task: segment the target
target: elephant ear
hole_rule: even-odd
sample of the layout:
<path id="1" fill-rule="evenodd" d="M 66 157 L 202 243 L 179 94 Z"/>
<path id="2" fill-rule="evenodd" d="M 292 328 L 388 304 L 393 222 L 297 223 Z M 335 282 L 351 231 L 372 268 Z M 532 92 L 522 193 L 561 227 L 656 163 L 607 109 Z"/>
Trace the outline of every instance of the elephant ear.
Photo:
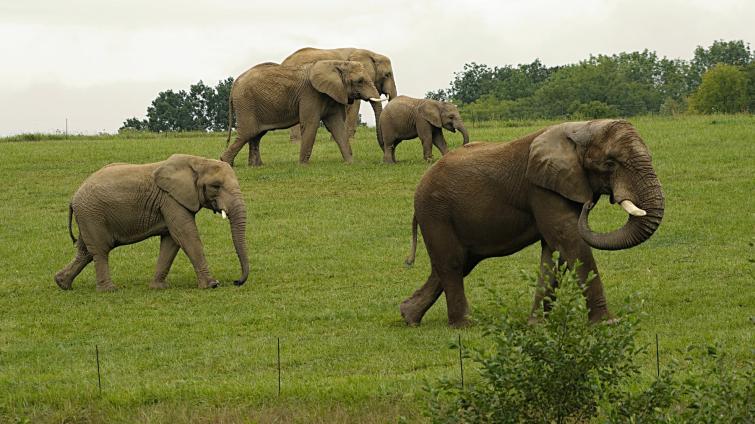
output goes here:
<path id="1" fill-rule="evenodd" d="M 439 104 L 434 101 L 429 100 L 425 100 L 420 103 L 418 108 L 420 116 L 429 122 L 433 126 L 438 128 L 442 126 L 441 115 Z"/>
<path id="2" fill-rule="evenodd" d="M 153 171 L 153 176 L 158 187 L 165 191 L 179 203 L 186 208 L 194 212 L 200 210 L 199 195 L 196 184 L 197 176 L 195 169 L 196 158 L 194 156 L 179 154 L 175 154 L 171 156 Z"/>
<path id="3" fill-rule="evenodd" d="M 348 104 L 348 93 L 343 78 L 344 70 L 339 61 L 331 61 L 318 61 L 311 67 L 310 74 L 310 80 L 314 88 L 319 92 L 327 95 L 337 102 L 343 104 Z"/>
<path id="4" fill-rule="evenodd" d="M 531 182 L 539 186 L 558 193 L 575 202 L 584 203 L 592 200 L 592 191 L 582 165 L 582 155 L 591 139 L 586 123 L 568 123 L 551 127 L 534 139 L 530 146 L 526 175 Z"/>

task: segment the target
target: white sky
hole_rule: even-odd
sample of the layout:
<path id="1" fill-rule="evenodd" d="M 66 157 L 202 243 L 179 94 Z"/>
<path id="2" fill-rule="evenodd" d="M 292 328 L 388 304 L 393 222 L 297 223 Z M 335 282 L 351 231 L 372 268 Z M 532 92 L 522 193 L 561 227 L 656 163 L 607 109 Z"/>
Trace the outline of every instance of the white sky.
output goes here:
<path id="1" fill-rule="evenodd" d="M 210 86 L 229 76 L 234 77 L 255 64 L 267 61 L 278 62 L 300 47 L 363 47 L 391 57 L 399 93 L 422 98 L 427 91 L 447 87 L 454 73 L 471 61 L 495 66 L 529 63 L 538 57 L 547 66 L 575 63 L 593 54 L 610 54 L 648 49 L 670 58 L 690 59 L 697 44 L 707 47 L 716 39 L 755 41 L 755 0 L 508 0 L 490 1 L 410 0 L 346 1 L 233 0 L 221 1 L 199 0 L 0 0 L 0 135 L 62 130 L 68 117 L 70 133 L 115 132 L 127 117 L 145 117 L 146 109 L 159 91 L 185 89 L 201 79 Z M 362 116 L 371 122 L 372 110 L 363 103 Z"/>

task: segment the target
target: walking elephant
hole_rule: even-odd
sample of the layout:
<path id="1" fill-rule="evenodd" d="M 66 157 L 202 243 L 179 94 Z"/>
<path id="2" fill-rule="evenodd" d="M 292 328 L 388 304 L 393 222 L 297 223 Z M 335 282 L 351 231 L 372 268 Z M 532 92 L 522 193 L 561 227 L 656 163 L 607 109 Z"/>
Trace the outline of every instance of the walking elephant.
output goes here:
<path id="1" fill-rule="evenodd" d="M 315 62 L 321 60 L 345 60 L 361 62 L 379 93 L 386 95 L 390 101 L 397 96 L 395 79 L 390 59 L 386 56 L 365 49 L 349 48 L 323 49 L 308 47 L 298 50 L 287 57 L 281 64 L 288 65 L 300 65 Z M 359 101 L 347 107 L 347 134 L 350 139 L 356 132 L 359 111 Z M 377 139 L 379 144 L 381 139 L 378 125 L 382 107 L 380 102 L 372 101 L 371 104 L 375 117 Z M 291 140 L 295 142 L 300 139 L 300 130 L 295 125 L 291 130 Z"/>
<path id="2" fill-rule="evenodd" d="M 318 126 L 321 120 L 338 145 L 343 158 L 348 163 L 352 163 L 352 154 L 345 127 L 346 106 L 358 99 L 379 101 L 379 93 L 361 64 L 353 61 L 322 60 L 313 64 L 298 66 L 288 66 L 271 63 L 263 63 L 248 70 L 237 78 L 232 87 L 230 96 L 229 115 L 235 110 L 237 119 L 237 139 L 221 154 L 221 160 L 233 164 L 236 155 L 246 143 L 250 143 L 249 166 L 262 166 L 259 150 L 260 139 L 270 130 L 283 129 L 299 124 L 303 131 L 299 161 L 306 164 L 310 158 Z M 230 118 L 228 140 L 230 141 Z"/>
<path id="3" fill-rule="evenodd" d="M 570 122 L 552 126 L 508 143 L 471 143 L 446 155 L 424 174 L 415 193 L 412 246 L 407 262 L 410 266 L 415 258 L 418 224 L 431 261 L 431 273 L 425 284 L 400 305 L 400 311 L 407 325 L 418 325 L 425 313 L 444 291 L 446 295 L 449 325 L 465 326 L 469 306 L 464 293 L 463 279 L 482 259 L 510 255 L 535 242 L 541 243 L 541 269 L 545 275 L 553 268 L 552 253 L 559 250 L 561 259 L 572 267 L 577 260 L 582 264 L 577 273 L 583 284 L 591 271 L 596 276 L 584 290 L 591 323 L 611 318 L 591 247 L 607 250 L 631 248 L 648 239 L 660 225 L 664 211 L 664 198 L 660 183 L 652 166 L 649 150 L 633 126 L 624 120 L 598 120 L 585 122 Z M 609 195 L 611 203 L 619 203 L 629 215 L 628 220 L 621 228 L 608 233 L 595 233 L 588 227 L 588 213 L 603 193 Z M 548 285 L 541 277 L 529 320 L 537 321 L 541 307 L 547 312 L 554 279 L 550 274 Z"/>
<path id="4" fill-rule="evenodd" d="M 395 163 L 395 149 L 401 141 L 419 137 L 422 143 L 424 160 L 432 161 L 432 146 L 435 145 L 444 156 L 448 150 L 442 130 L 446 129 L 452 132 L 460 131 L 463 136 L 463 145 L 468 144 L 469 136 L 456 106 L 451 103 L 428 99 L 419 99 L 401 95 L 386 105 L 380 118 L 379 125 L 382 135 L 382 144 L 385 163 Z"/>
<path id="5" fill-rule="evenodd" d="M 200 288 L 215 287 L 219 284 L 210 274 L 195 221 L 195 215 L 203 207 L 229 218 L 232 239 L 241 267 L 241 277 L 233 283 L 242 286 L 248 278 L 249 266 L 245 242 L 246 208 L 235 174 L 229 165 L 220 161 L 176 153 L 165 161 L 148 164 L 111 164 L 90 175 L 75 193 L 69 205 L 68 223 L 70 236 L 77 249 L 74 259 L 54 276 L 55 281 L 62 290 L 72 289 L 73 279 L 94 259 L 96 274 L 96 287 L 98 291 L 109 291 L 117 289 L 111 279 L 108 263 L 109 252 L 117 246 L 135 243 L 154 236 L 161 238 L 156 270 L 150 288 L 167 288 L 165 279 L 179 248 L 185 252 L 194 267 Z M 79 227 L 79 240 L 74 237 L 71 223 L 74 216 Z"/>

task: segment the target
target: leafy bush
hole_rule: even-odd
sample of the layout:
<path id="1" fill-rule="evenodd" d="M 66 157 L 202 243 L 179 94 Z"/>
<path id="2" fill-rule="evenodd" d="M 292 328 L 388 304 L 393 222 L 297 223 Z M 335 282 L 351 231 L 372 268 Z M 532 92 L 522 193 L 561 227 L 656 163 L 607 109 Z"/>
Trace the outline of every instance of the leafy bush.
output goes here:
<path id="1" fill-rule="evenodd" d="M 601 399 L 611 399 L 621 394 L 621 387 L 639 371 L 634 359 L 643 350 L 636 345 L 637 320 L 631 312 L 614 325 L 592 325 L 588 323 L 586 303 L 575 272 L 563 266 L 553 270 L 558 282 L 557 298 L 545 321 L 538 325 L 529 325 L 504 314 L 497 319 L 486 317 L 484 333 L 493 343 L 492 349 L 473 349 L 467 356 L 480 365 L 480 382 L 464 390 L 449 381 L 442 381 L 438 387 L 430 387 L 429 415 L 434 422 L 516 423 L 525 422 L 570 422 L 586 420 L 596 415 Z"/>
<path id="2" fill-rule="evenodd" d="M 747 74 L 736 66 L 724 64 L 718 64 L 704 74 L 700 85 L 690 98 L 690 108 L 701 113 L 729 113 L 746 112 L 749 100 L 747 88 L 748 82 Z"/>
<path id="3" fill-rule="evenodd" d="M 483 318 L 484 334 L 492 343 L 491 348 L 471 348 L 466 355 L 479 365 L 480 374 L 476 384 L 461 389 L 455 381 L 443 380 L 436 386 L 426 386 L 429 396 L 427 415 L 436 423 L 565 423 L 594 421 L 608 423 L 736 423 L 755 422 L 755 378 L 751 362 L 741 371 L 735 370 L 716 347 L 689 348 L 684 362 L 673 362 L 671 367 L 645 389 L 637 388 L 639 369 L 636 359 L 645 351 L 634 342 L 638 331 L 638 315 L 631 310 L 631 298 L 627 303 L 627 310 L 619 322 L 611 325 L 587 323 L 586 303 L 575 272 L 563 266 L 554 270 L 558 284 L 552 310 L 542 324 L 530 325 L 503 314 L 499 318 L 487 317 Z M 675 378 L 683 372 L 686 378 Z"/>

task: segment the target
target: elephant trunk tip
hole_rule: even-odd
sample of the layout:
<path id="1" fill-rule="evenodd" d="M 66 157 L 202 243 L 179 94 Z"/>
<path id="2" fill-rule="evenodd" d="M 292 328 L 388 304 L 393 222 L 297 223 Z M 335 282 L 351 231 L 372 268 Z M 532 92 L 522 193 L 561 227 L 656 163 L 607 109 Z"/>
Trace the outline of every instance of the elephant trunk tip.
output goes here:
<path id="1" fill-rule="evenodd" d="M 244 285 L 247 279 L 247 277 L 243 277 L 239 279 L 234 281 L 234 285 L 236 286 L 240 286 Z"/>

